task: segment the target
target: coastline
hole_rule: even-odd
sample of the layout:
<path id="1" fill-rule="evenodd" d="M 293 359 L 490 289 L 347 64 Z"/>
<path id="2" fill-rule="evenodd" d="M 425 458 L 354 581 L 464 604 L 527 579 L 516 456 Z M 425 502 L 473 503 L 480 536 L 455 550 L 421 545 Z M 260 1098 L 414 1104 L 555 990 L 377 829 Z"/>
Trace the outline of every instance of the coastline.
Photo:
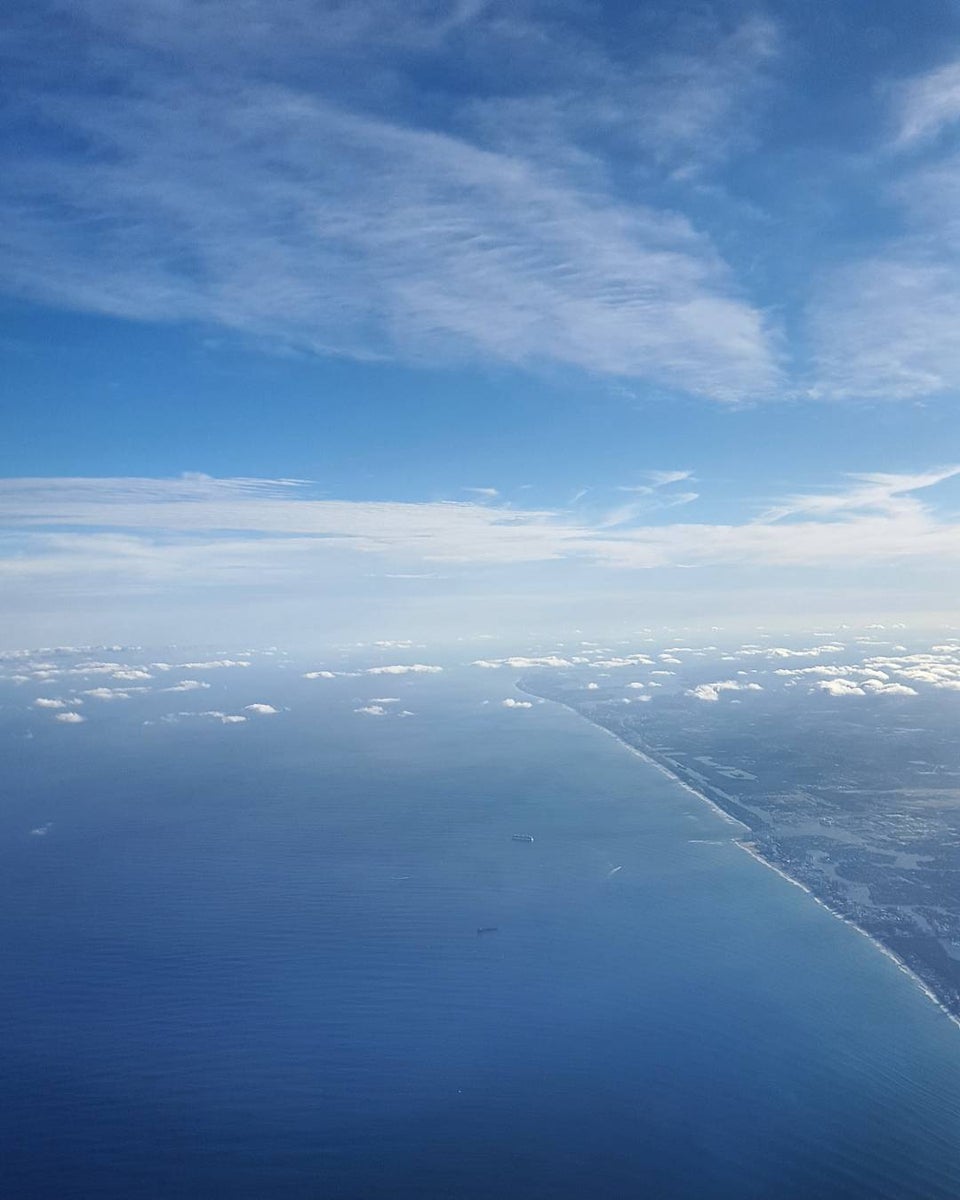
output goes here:
<path id="1" fill-rule="evenodd" d="M 731 839 L 733 844 L 763 866 L 774 872 L 789 884 L 800 889 L 825 911 L 865 938 L 901 972 L 910 978 L 914 985 L 956 1026 L 960 1029 L 960 1014 L 954 1013 L 936 993 L 928 982 L 919 975 L 890 948 L 859 924 L 830 906 L 805 883 L 789 874 L 777 864 L 763 856 L 749 839 L 752 834 L 750 827 L 726 811 L 716 802 L 682 778 L 648 753 L 632 745 L 610 729 L 592 720 L 569 704 L 528 691 L 516 682 L 517 690 L 562 707 L 614 739 L 620 745 L 688 792 L 726 822 L 740 827 L 748 836 L 736 836 Z"/>
<path id="2" fill-rule="evenodd" d="M 612 738 L 620 745 L 691 794 L 699 801 L 709 807 L 713 813 L 729 824 L 735 825 L 749 832 L 749 827 L 743 821 L 724 810 L 721 806 L 680 777 L 652 756 L 629 743 L 612 731 L 585 716 L 576 709 L 562 701 L 550 699 L 549 702 L 565 709 Z M 526 691 L 517 683 L 517 689 L 528 695 L 538 695 Z M 539 695 L 538 699 L 547 699 Z"/>
<path id="3" fill-rule="evenodd" d="M 788 883 L 800 889 L 813 899 L 821 908 L 864 937 L 916 985 L 930 1001 L 935 1005 L 960 1029 L 960 1016 L 952 1012 L 924 979 L 920 976 L 885 944 L 858 924 L 826 903 L 806 884 L 790 875 L 775 863 L 766 858 L 750 842 L 734 839 L 735 844 L 757 862 L 773 871 Z"/>

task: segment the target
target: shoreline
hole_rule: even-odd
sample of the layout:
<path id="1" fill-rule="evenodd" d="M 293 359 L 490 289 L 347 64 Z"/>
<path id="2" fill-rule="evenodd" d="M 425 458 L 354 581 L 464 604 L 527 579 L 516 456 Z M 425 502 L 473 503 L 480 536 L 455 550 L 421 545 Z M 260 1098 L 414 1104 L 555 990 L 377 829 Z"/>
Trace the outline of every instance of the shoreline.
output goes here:
<path id="1" fill-rule="evenodd" d="M 914 985 L 960 1029 L 960 1016 L 952 1012 L 924 979 L 920 976 L 892 950 L 871 933 L 851 919 L 833 908 L 822 899 L 806 884 L 790 875 L 775 863 L 763 856 L 751 843 L 734 839 L 735 844 L 757 862 L 773 871 L 788 883 L 802 890 L 818 905 L 837 919 L 864 937 L 902 972 L 909 977 Z"/>
<path id="2" fill-rule="evenodd" d="M 930 985 L 890 948 L 856 922 L 830 906 L 805 883 L 789 874 L 777 864 L 764 857 L 748 839 L 737 836 L 731 839 L 734 845 L 761 865 L 774 872 L 789 884 L 800 889 L 825 911 L 865 938 L 902 973 L 956 1026 L 960 1029 L 960 1015 L 951 1011 Z M 649 754 L 630 744 L 617 734 L 587 717 L 569 704 L 528 691 L 516 683 L 517 690 L 558 705 L 612 738 L 620 745 L 688 792 L 726 822 L 738 826 L 751 836 L 753 832 L 748 825 L 723 809 L 720 805 Z"/>

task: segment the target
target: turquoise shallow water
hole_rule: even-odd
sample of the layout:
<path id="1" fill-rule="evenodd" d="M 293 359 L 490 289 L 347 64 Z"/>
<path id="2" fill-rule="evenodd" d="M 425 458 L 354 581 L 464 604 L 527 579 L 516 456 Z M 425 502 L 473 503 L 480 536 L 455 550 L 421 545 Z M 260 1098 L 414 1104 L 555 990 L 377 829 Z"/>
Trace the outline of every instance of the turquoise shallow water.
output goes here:
<path id="1" fill-rule="evenodd" d="M 554 704 L 506 711 L 509 679 L 456 673 L 376 684 L 262 675 L 257 696 L 291 711 L 243 726 L 142 726 L 146 711 L 132 708 L 74 729 L 9 715 L 0 734 L 10 767 L 1 819 L 0 914 L 5 952 L 0 1021 L 6 1064 L 0 1089 L 4 1197 L 585 1197 L 955 1197 L 960 1194 L 960 1031 L 863 938 L 737 849 L 732 827 L 601 731 Z M 398 696 L 415 717 L 366 718 L 352 709 L 379 694 Z M 28 831 L 50 820 L 46 837 Z"/>

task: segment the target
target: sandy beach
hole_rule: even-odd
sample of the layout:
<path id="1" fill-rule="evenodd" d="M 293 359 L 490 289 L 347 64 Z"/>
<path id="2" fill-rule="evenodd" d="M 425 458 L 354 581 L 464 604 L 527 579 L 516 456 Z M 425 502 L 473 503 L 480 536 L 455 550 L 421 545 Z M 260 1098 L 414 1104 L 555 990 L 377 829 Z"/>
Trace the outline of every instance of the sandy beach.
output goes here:
<path id="1" fill-rule="evenodd" d="M 960 1018 L 950 1010 L 929 984 L 921 977 L 890 948 L 861 926 L 829 905 L 808 886 L 762 855 L 751 841 L 742 837 L 733 837 L 734 844 L 761 865 L 774 872 L 789 884 L 800 889 L 823 909 L 865 938 L 900 971 L 909 977 L 916 987 L 955 1025 L 960 1029 Z M 656 758 L 632 745 L 607 728 L 594 722 L 571 706 L 560 701 L 552 701 L 590 723 L 612 738 L 632 754 L 651 766 L 694 797 L 727 823 L 750 833 L 749 826 L 726 811 L 716 802 L 683 779 Z M 536 695 L 527 692 L 517 683 L 517 689 L 525 694 Z"/>

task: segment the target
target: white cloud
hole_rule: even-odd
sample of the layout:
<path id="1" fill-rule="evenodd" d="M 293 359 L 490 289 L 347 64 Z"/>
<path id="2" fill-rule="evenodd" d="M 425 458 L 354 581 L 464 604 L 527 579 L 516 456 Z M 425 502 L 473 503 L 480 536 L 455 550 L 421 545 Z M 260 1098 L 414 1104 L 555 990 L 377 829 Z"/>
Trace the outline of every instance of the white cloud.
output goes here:
<path id="1" fill-rule="evenodd" d="M 683 177 L 722 155 L 751 111 L 744 101 L 777 48 L 773 23 L 756 17 L 713 43 L 711 51 L 637 55 L 627 67 L 585 36 L 559 38 L 560 22 L 536 22 L 530 13 L 474 23 L 455 51 L 518 77 L 526 69 L 533 92 L 524 97 L 510 87 L 485 101 L 451 91 L 441 107 L 452 110 L 444 129 L 420 124 L 427 106 L 397 112 L 405 87 L 383 87 L 379 71 L 403 71 L 376 60 L 391 44 L 372 33 L 351 76 L 338 64 L 345 94 L 339 107 L 306 82 L 330 77 L 346 43 L 321 35 L 320 26 L 344 24 L 342 5 L 290 19 L 286 40 L 271 8 L 248 4 L 243 23 L 227 3 L 188 5 L 169 0 L 132 21 L 124 6 L 90 2 L 72 12 L 76 43 L 90 46 L 80 70 L 72 56 L 69 96 L 52 85 L 27 101 L 24 112 L 64 131 L 56 158 L 44 159 L 44 142 L 6 162 L 6 277 L 19 293 L 63 306 L 137 319 L 203 322 L 294 347 L 367 359 L 390 357 L 434 363 L 472 356 L 515 363 L 554 362 L 620 377 L 639 377 L 726 401 L 773 393 L 779 380 L 777 340 L 763 311 L 749 302 L 710 240 L 678 212 L 619 199 L 602 157 L 604 146 L 631 147 L 648 172 L 670 179 L 673 202 Z M 238 43 L 237 24 L 264 30 L 264 44 Z M 319 58 L 285 76 L 277 62 L 301 63 L 307 45 Z M 27 56 L 56 72 L 48 41 Z M 83 147 L 74 157 L 62 150 L 64 141 Z M 192 36 L 171 36 L 181 24 Z"/>
<path id="2" fill-rule="evenodd" d="M 901 147 L 935 138 L 948 126 L 960 122 L 960 60 L 948 63 L 906 82 L 899 90 L 899 126 L 896 143 Z"/>
<path id="3" fill-rule="evenodd" d="M 839 697 L 872 695 L 889 696 L 917 696 L 916 690 L 906 685 L 886 682 L 878 679 L 859 680 L 842 678 L 820 680 L 816 687 L 832 696 Z"/>
<path id="4" fill-rule="evenodd" d="M 55 710 L 63 709 L 67 706 L 64 701 L 59 699 L 41 697 L 33 700 L 33 707 L 42 709 Z"/>
<path id="5" fill-rule="evenodd" d="M 186 670 L 202 670 L 224 668 L 246 668 L 251 665 L 248 661 L 224 659 L 201 662 L 190 662 L 179 664 L 180 668 Z"/>
<path id="6" fill-rule="evenodd" d="M 174 724 L 184 720 L 205 719 L 215 721 L 225 725 L 238 725 L 247 721 L 247 717 L 241 714 L 231 714 L 218 710 L 207 710 L 203 711 L 183 711 L 167 714 L 160 719 L 165 723 Z"/>
<path id="7" fill-rule="evenodd" d="M 708 702 L 718 702 L 722 692 L 752 691 L 764 690 L 761 685 L 754 683 L 745 683 L 734 680 L 727 680 L 701 684 L 687 690 L 686 694 L 697 699 Z"/>
<path id="8" fill-rule="evenodd" d="M 417 664 L 406 664 L 383 666 L 367 668 L 364 673 L 370 675 L 393 675 L 416 674 L 434 674 L 442 672 L 443 668 L 440 666 L 415 663 Z"/>
<path id="9" fill-rule="evenodd" d="M 355 713 L 378 717 L 387 715 L 388 711 L 383 705 L 369 704 L 357 708 L 353 710 Z"/>
<path id="10" fill-rule="evenodd" d="M 880 158 L 885 180 L 881 194 L 889 212 L 899 212 L 899 226 L 869 254 L 835 268 L 821 280 L 810 320 L 818 377 L 812 394 L 838 398 L 915 399 L 951 392 L 960 384 L 960 350 L 955 332 L 960 318 L 960 159 L 954 146 L 940 136 L 960 119 L 960 63 L 958 59 L 891 89 L 897 134 Z"/>
<path id="11" fill-rule="evenodd" d="M 244 711 L 249 712 L 255 715 L 273 715 L 278 714 L 281 710 L 271 705 L 264 703 L 252 703 L 244 706 Z"/>
<path id="12" fill-rule="evenodd" d="M 851 484 L 838 491 L 791 496 L 766 512 L 763 519 L 775 522 L 784 518 L 805 515 L 832 517 L 863 513 L 885 514 L 892 517 L 916 515 L 923 508 L 914 493 L 933 487 L 960 474 L 960 464 L 909 474 L 885 473 L 863 473 L 850 476 Z"/>
<path id="13" fill-rule="evenodd" d="M 942 573 L 960 566 L 960 522 L 944 501 L 956 485 L 945 470 L 865 476 L 828 488 L 794 495 L 736 523 L 664 522 L 611 529 L 595 525 L 581 509 L 568 511 L 440 501 L 392 503 L 317 499 L 310 485 L 226 480 L 0 480 L 0 525 L 6 529 L 0 553 L 0 587 L 22 625 L 55 606 L 71 633 L 89 630 L 93 622 L 138 630 L 138 613 L 196 613 L 214 637 L 228 619 L 248 637 L 252 613 L 275 620 L 274 637 L 288 622 L 270 616 L 299 606 L 296 637 L 307 645 L 308 611 L 332 603 L 359 632 L 383 617 L 383 581 L 370 568 L 413 568 L 443 561 L 449 583 L 435 585 L 403 614 L 426 633 L 433 627 L 425 606 L 443 599 L 446 625 L 462 619 L 461 596 L 475 622 L 497 611 L 501 629 L 515 636 L 526 596 L 546 596 L 574 607 L 585 593 L 601 604 L 637 583 L 614 583 L 613 572 L 652 571 L 651 594 L 681 587 L 665 577 L 669 568 L 723 568 L 728 589 L 760 567 L 783 584 L 786 571 L 808 570 L 807 585 L 823 589 L 819 572 L 843 573 L 857 586 L 859 568 L 896 566 L 901 580 L 917 565 Z M 568 667 L 578 655 L 554 652 L 500 658 L 488 650 L 477 662 L 521 670 L 536 666 Z M 163 675 L 213 672 L 216 667 L 248 669 L 249 660 L 219 659 L 164 664 Z M 116 661 L 68 668 L 78 677 L 104 675 L 119 683 L 141 667 Z M 634 666 L 625 655 L 602 658 L 610 669 Z M 790 647 L 761 648 L 750 653 L 801 655 Z M 308 679 L 332 678 L 337 672 L 306 671 Z M 39 681 L 64 678 L 57 665 Z M 792 574 L 788 587 L 795 596 L 802 581 Z M 379 589 L 381 606 L 375 612 L 368 600 Z M 172 636 L 182 615 L 170 617 Z"/>
<path id="14" fill-rule="evenodd" d="M 845 488 L 789 497 L 759 518 L 742 524 L 659 524 L 612 530 L 561 511 L 529 510 L 464 503 L 382 503 L 315 500 L 306 489 L 285 485 L 281 496 L 240 481 L 127 480 L 0 480 L 0 519 L 19 536 L 15 552 L 0 560 L 0 570 L 11 581 L 51 581 L 65 574 L 95 583 L 107 576 L 157 587 L 217 581 L 235 574 L 275 583 L 321 571 L 334 555 L 381 555 L 389 560 L 506 565 L 568 560 L 615 568 L 648 569 L 673 565 L 782 566 L 863 565 L 901 561 L 960 562 L 960 541 L 956 522 L 937 518 L 930 504 L 916 495 L 955 476 L 957 467 L 919 473 L 858 475 Z M 181 663 L 184 670 L 250 666 L 246 660 Z M 257 534 L 250 539 L 220 536 L 229 532 Z"/>
<path id="15" fill-rule="evenodd" d="M 856 681 L 842 678 L 818 681 L 817 687 L 821 690 L 834 697 L 865 696 L 866 692 Z"/>
<path id="16" fill-rule="evenodd" d="M 84 690 L 83 695 L 97 699 L 107 701 L 114 701 L 118 700 L 122 701 L 131 699 L 131 692 L 119 689 L 113 689 L 105 687 L 99 687 Z"/>
<path id="17" fill-rule="evenodd" d="M 773 671 L 774 676 L 784 677 L 799 678 L 806 676 L 815 676 L 824 678 L 839 677 L 858 677 L 884 679 L 889 678 L 885 673 L 874 668 L 860 667 L 845 665 L 818 665 L 809 667 L 791 669 L 787 668 L 780 668 Z"/>
<path id="18" fill-rule="evenodd" d="M 827 643 L 814 646 L 802 648 L 778 647 L 780 646 L 766 647 L 744 646 L 738 652 L 738 656 L 753 657 L 760 656 L 777 659 L 806 658 L 842 653 L 845 649 L 845 645 L 838 643 Z"/>
<path id="19" fill-rule="evenodd" d="M 54 719 L 60 722 L 75 724 L 84 722 L 86 718 L 77 712 L 61 712 L 56 714 Z"/>
<path id="20" fill-rule="evenodd" d="M 504 659 L 482 660 L 476 660 L 470 665 L 487 669 L 496 669 L 506 666 L 516 669 L 524 669 L 543 666 L 552 667 L 569 667 L 573 665 L 573 661 L 554 655 L 545 656 L 512 656 Z"/>
<path id="21" fill-rule="evenodd" d="M 162 689 L 163 692 L 171 692 L 176 693 L 208 689 L 212 686 L 207 682 L 199 680 L 182 680 L 178 684 Z"/>
<path id="22" fill-rule="evenodd" d="M 867 692 L 877 695 L 902 696 L 914 696 L 918 694 L 916 690 L 906 685 L 898 683 L 888 683 L 877 680 L 867 679 L 862 685 Z"/>
<path id="23" fill-rule="evenodd" d="M 311 680 L 320 679 L 332 679 L 337 677 L 337 673 L 326 670 L 322 670 L 318 671 L 314 671 L 303 674 L 303 678 Z"/>
<path id="24" fill-rule="evenodd" d="M 510 698 L 506 698 L 501 703 L 502 707 L 513 709 L 529 709 L 533 707 L 532 702 Z"/>
<path id="25" fill-rule="evenodd" d="M 888 657 L 875 657 L 868 660 L 875 673 L 886 678 L 886 672 L 890 672 L 913 683 L 924 683 L 941 690 L 960 690 L 960 659 L 954 654 L 958 647 L 952 646 L 934 647 L 934 653 L 906 654 Z M 884 667 L 884 672 L 878 671 L 878 667 Z"/>
<path id="26" fill-rule="evenodd" d="M 812 336 L 817 345 L 819 380 L 816 391 L 840 399 L 917 399 L 950 391 L 960 385 L 960 349 L 955 333 L 960 319 L 960 291 L 955 254 L 937 241 L 930 245 L 905 242 L 892 245 L 887 253 L 837 270 L 829 279 L 812 319 Z"/>

